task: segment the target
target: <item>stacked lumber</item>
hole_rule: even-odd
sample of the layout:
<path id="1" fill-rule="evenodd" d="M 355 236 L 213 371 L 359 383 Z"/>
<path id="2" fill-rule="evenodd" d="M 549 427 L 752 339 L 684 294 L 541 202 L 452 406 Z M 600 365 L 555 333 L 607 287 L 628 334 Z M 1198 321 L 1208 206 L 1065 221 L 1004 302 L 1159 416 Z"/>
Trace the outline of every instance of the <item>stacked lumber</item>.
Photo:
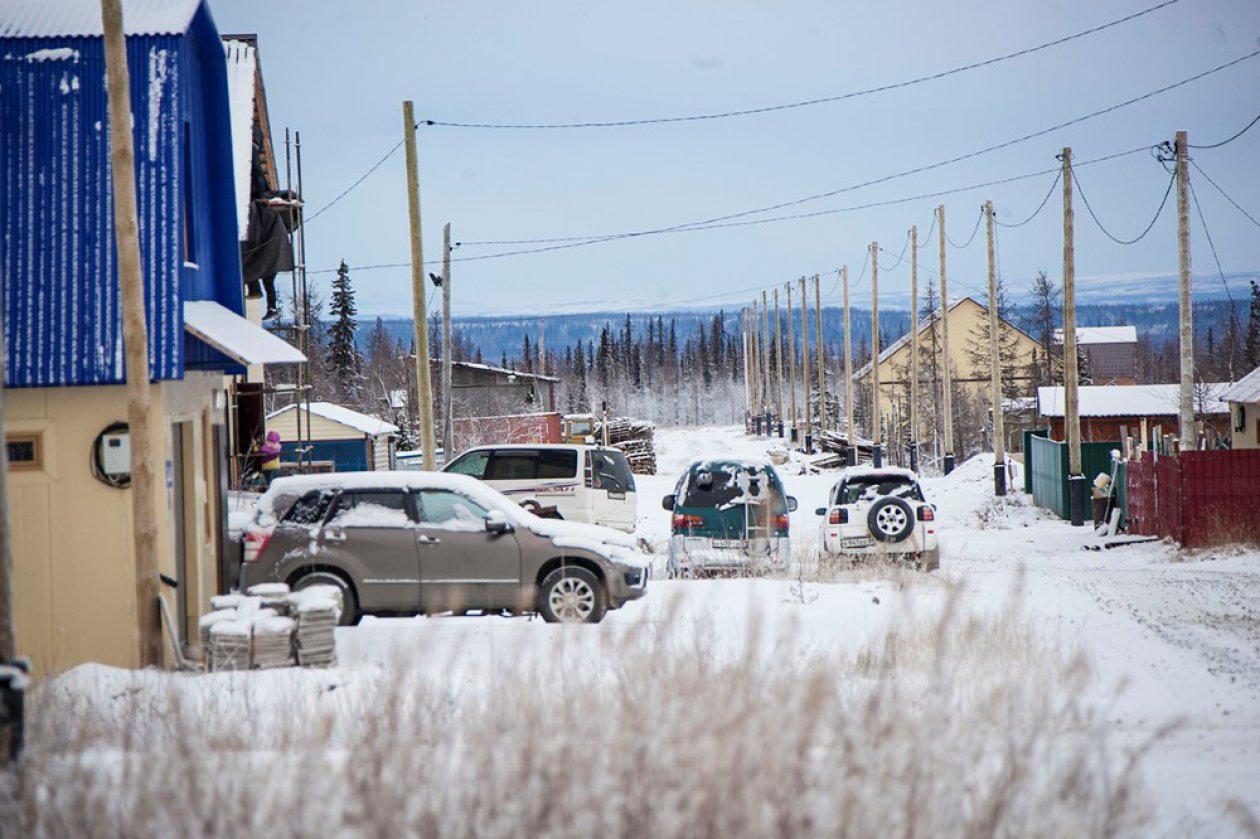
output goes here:
<path id="1" fill-rule="evenodd" d="M 607 421 L 607 437 L 609 445 L 623 451 L 631 470 L 634 474 L 651 475 L 656 474 L 656 458 L 654 444 L 654 424 L 648 421 L 629 418 L 614 418 Z M 597 423 L 595 431 L 596 439 L 602 442 L 604 433 L 603 423 Z"/>

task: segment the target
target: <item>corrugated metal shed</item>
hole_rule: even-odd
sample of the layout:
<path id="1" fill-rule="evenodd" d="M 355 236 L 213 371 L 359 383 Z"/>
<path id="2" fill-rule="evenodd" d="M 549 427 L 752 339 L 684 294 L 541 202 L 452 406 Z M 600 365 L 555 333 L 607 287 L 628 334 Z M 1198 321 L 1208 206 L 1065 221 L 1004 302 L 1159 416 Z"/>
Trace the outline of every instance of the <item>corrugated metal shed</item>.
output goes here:
<path id="1" fill-rule="evenodd" d="M 0 0 L 0 38 L 90 37 L 103 35 L 100 0 Z M 122 0 L 124 28 L 127 35 L 177 35 L 186 31 L 202 0 Z"/>
<path id="2" fill-rule="evenodd" d="M 114 234 L 103 38 L 75 36 L 34 36 L 41 19 L 50 30 L 74 30 L 68 9 L 100 5 L 59 1 L 50 6 L 0 2 L 0 146 L 0 280 L 3 284 L 7 386 L 24 387 L 118 383 L 125 380 Z M 153 379 L 181 378 L 186 365 L 209 369 L 235 369 L 235 363 L 195 339 L 185 339 L 182 312 L 183 300 L 215 300 L 238 314 L 243 311 L 237 243 L 224 52 L 205 5 L 177 0 L 162 7 L 181 10 L 182 18 L 154 16 L 150 21 L 186 20 L 187 33 L 142 35 L 127 38 L 135 142 L 141 258 L 149 335 L 150 374 Z M 36 6 L 50 15 L 42 19 L 26 5 Z"/>
<path id="3" fill-rule="evenodd" d="M 1180 384 L 1156 384 L 1152 385 L 1083 386 L 1078 389 L 1079 415 L 1083 417 L 1150 417 L 1177 416 L 1179 411 Z M 1196 391 L 1194 410 L 1209 414 L 1228 414 L 1228 408 L 1222 398 L 1227 385 L 1219 383 L 1202 383 Z M 1064 417 L 1064 387 L 1038 387 L 1039 411 L 1043 417 Z"/>

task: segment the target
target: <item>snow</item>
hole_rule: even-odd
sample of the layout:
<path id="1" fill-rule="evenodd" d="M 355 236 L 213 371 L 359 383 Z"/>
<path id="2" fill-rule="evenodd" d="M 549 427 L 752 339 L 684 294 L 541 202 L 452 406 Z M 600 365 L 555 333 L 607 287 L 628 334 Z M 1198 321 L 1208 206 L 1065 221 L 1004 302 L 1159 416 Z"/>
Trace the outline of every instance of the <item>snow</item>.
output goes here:
<path id="1" fill-rule="evenodd" d="M 75 36 L 99 36 L 103 34 L 101 5 L 95 0 L 0 0 L 0 38 Z M 185 32 L 202 0 L 123 0 L 123 22 L 126 35 L 179 34 Z"/>
<path id="2" fill-rule="evenodd" d="M 36 62 L 68 60 L 78 61 L 80 56 L 79 51 L 66 47 L 61 48 L 50 48 L 33 51 L 24 56 L 25 60 L 29 62 Z"/>
<path id="3" fill-rule="evenodd" d="M 1253 403 L 1260 402 L 1260 366 L 1219 394 L 1221 401 L 1237 403 Z"/>
<path id="4" fill-rule="evenodd" d="M 227 62 L 227 72 L 234 183 L 238 220 L 238 238 L 243 241 L 247 238 L 250 203 L 250 180 L 252 163 L 256 76 L 256 49 L 251 45 L 242 41 L 226 40 L 224 46 Z"/>
<path id="5" fill-rule="evenodd" d="M 371 416 L 328 402 L 311 402 L 308 407 L 312 413 L 370 436 L 395 435 L 399 433 L 399 428 L 392 424 Z M 291 410 L 295 410 L 297 406 L 291 405 L 267 415 L 268 420 Z M 305 411 L 307 404 L 303 403 L 301 407 Z"/>
<path id="6" fill-rule="evenodd" d="M 1180 384 L 1141 385 L 1083 386 L 1079 388 L 1079 412 L 1082 417 L 1176 416 L 1179 412 Z M 1196 413 L 1219 414 L 1228 413 L 1228 407 L 1222 396 L 1229 385 L 1222 383 L 1198 383 L 1195 390 L 1194 405 Z M 1056 387 L 1038 387 L 1039 411 L 1041 415 L 1051 417 L 1064 417 L 1064 388 Z"/>
<path id="7" fill-rule="evenodd" d="M 127 673 L 93 665 L 78 668 L 56 681 L 60 688 L 108 703 L 117 695 L 129 708 L 165 691 L 178 691 L 197 707 L 215 707 L 217 717 L 253 719 L 240 685 L 255 685 L 281 709 L 298 697 L 315 696 L 350 709 L 374 700 L 381 674 L 419 675 L 453 687 L 453 702 L 474 704 L 497 690 L 503 674 L 576 656 L 615 681 L 618 663 L 597 657 L 600 650 L 647 635 L 664 647 L 702 637 L 714 658 L 759 655 L 768 667 L 782 659 L 829 660 L 858 654 L 916 620 L 930 620 L 945 607 L 980 617 L 1016 609 L 1041 642 L 1066 653 L 1078 651 L 1090 665 L 1086 699 L 1105 727 L 1110 759 L 1119 763 L 1142 751 L 1137 768 L 1153 810 L 1144 835 L 1238 835 L 1237 824 L 1225 811 L 1230 799 L 1260 813 L 1260 550 L 1248 547 L 1186 553 L 1164 542 L 1132 544 L 1101 552 L 1081 550 L 1099 542 L 1089 528 L 1076 528 L 1031 505 L 1021 494 L 993 498 L 991 455 L 963 462 L 950 476 L 922 476 L 925 498 L 937 506 L 942 568 L 932 576 L 859 566 L 834 583 L 804 583 L 790 579 L 665 580 L 654 574 L 646 597 L 609 613 L 598 627 L 568 627 L 491 617 L 365 618 L 359 626 L 337 629 L 338 666 L 330 671 L 216 674 L 187 678 L 175 674 Z M 658 568 L 669 536 L 669 513 L 659 506 L 689 462 L 705 458 L 759 460 L 780 441 L 751 439 L 736 428 L 659 429 L 656 436 L 660 475 L 638 477 L 638 525 L 632 537 L 595 527 L 602 544 L 636 537 L 651 545 Z M 437 486 L 460 490 L 490 509 L 502 509 L 512 522 L 578 545 L 590 526 L 537 519 L 469 477 L 434 473 L 339 474 L 336 480 L 360 485 Z M 818 550 L 820 518 L 814 514 L 841 473 L 806 474 L 806 457 L 793 451 L 777 472 L 801 506 L 790 515 L 793 549 L 798 559 Z M 272 487 L 322 486 L 328 476 L 278 479 Z M 250 624 L 216 623 L 212 632 L 248 632 Z M 1026 677 L 1032 685 L 1038 666 L 1025 662 Z M 760 639 L 749 653 L 749 633 Z"/>
<path id="8" fill-rule="evenodd" d="M 306 360 L 304 355 L 294 347 L 262 328 L 216 302 L 208 300 L 184 301 L 183 308 L 185 330 L 196 337 L 242 364 L 276 364 L 299 363 Z"/>
<path id="9" fill-rule="evenodd" d="M 1078 327 L 1076 331 L 1078 345 L 1090 345 L 1120 343 L 1137 343 L 1137 331 L 1135 326 L 1111 326 L 1109 327 Z M 1054 329 L 1053 340 L 1060 345 L 1063 341 L 1063 329 Z"/>

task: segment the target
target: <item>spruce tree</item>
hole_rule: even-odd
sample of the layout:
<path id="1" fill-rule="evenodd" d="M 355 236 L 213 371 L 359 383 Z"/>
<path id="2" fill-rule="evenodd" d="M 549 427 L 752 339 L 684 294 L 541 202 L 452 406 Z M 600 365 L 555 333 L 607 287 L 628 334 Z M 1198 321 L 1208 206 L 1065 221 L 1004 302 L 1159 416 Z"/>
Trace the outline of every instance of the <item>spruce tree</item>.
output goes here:
<path id="1" fill-rule="evenodd" d="M 360 408 L 362 392 L 362 358 L 355 343 L 357 327 L 354 293 L 350 280 L 348 267 L 343 259 L 333 282 L 330 303 L 330 314 L 334 319 L 330 331 L 330 337 L 327 357 L 334 386 L 340 400 Z"/>
<path id="2" fill-rule="evenodd" d="M 1260 365 L 1260 287 L 1254 279 L 1250 284 L 1250 300 L 1245 345 L 1245 359 L 1248 370 L 1253 369 Z"/>

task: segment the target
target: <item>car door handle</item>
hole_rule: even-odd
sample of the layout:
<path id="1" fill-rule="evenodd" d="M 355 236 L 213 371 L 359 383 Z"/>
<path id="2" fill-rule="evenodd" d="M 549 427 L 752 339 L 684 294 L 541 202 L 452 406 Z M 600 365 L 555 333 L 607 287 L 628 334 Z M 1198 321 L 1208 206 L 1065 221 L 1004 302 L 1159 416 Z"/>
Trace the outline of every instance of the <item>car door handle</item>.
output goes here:
<path id="1" fill-rule="evenodd" d="M 425 545 L 437 545 L 441 543 L 440 539 L 421 534 L 417 539 L 418 544 Z"/>

